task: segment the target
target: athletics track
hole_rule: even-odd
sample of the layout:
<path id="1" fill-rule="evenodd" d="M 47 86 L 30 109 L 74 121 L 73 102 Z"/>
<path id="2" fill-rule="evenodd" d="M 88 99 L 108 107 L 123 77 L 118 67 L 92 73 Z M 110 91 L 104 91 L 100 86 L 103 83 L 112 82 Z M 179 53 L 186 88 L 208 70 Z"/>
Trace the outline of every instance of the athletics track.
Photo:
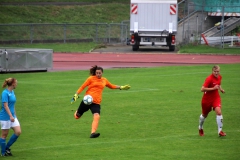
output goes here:
<path id="1" fill-rule="evenodd" d="M 49 71 L 56 71 L 79 70 L 86 70 L 90 69 L 94 65 L 99 65 L 105 69 L 110 68 L 123 68 L 152 67 L 163 66 L 190 65 L 213 64 L 227 64 L 240 63 L 240 55 L 205 55 L 187 54 L 165 53 L 153 53 L 155 54 L 147 53 L 120 53 L 102 52 L 100 53 L 96 52 L 91 53 L 53 53 L 53 68 Z"/>

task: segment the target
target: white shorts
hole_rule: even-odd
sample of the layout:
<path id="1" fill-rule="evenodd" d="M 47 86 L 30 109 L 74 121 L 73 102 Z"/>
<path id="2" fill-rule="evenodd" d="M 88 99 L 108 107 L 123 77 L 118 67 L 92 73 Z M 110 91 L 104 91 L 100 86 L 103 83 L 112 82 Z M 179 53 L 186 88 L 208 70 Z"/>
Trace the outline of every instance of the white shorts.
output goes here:
<path id="1" fill-rule="evenodd" d="M 11 120 L 5 121 L 0 121 L 1 125 L 1 129 L 8 129 L 18 126 L 20 126 L 20 124 L 17 118 L 16 117 L 14 122 L 9 121 Z"/>

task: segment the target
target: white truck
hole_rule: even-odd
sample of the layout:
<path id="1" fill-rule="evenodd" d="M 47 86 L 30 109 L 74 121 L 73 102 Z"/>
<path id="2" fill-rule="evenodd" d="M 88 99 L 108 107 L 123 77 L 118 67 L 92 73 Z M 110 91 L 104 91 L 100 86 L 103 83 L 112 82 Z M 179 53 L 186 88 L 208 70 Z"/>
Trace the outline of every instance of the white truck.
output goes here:
<path id="1" fill-rule="evenodd" d="M 139 46 L 165 46 L 169 47 L 169 51 L 174 51 L 175 49 L 176 41 L 175 37 L 177 33 L 178 17 L 178 9 L 177 0 L 131 0 L 130 11 L 130 45 L 132 45 L 132 50 L 136 52 L 139 48 Z"/>

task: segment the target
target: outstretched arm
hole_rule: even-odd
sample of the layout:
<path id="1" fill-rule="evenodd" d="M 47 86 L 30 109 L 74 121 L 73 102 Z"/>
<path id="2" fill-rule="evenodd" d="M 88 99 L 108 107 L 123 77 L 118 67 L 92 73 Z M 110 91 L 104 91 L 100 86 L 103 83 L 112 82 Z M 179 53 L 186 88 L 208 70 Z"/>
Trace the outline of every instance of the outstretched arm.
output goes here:
<path id="1" fill-rule="evenodd" d="M 129 85 L 125 85 L 123 86 L 119 86 L 119 89 L 122 90 L 126 90 L 130 89 L 131 86 Z"/>
<path id="2" fill-rule="evenodd" d="M 126 90 L 130 89 L 131 86 L 130 85 L 126 85 L 120 86 L 112 84 L 106 79 L 106 85 L 108 88 L 115 89 Z"/>
<path id="3" fill-rule="evenodd" d="M 130 89 L 131 86 L 129 85 L 117 86 L 119 85 L 114 85 L 110 83 L 109 82 L 106 86 L 109 88 L 114 89 L 126 90 Z"/>

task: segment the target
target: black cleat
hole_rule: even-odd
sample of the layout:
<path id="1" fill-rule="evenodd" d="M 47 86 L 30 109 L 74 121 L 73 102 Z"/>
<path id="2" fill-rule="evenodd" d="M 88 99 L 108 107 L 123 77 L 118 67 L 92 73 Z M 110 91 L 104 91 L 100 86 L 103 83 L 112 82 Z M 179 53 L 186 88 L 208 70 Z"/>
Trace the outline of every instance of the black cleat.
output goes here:
<path id="1" fill-rule="evenodd" d="M 90 138 L 96 138 L 100 136 L 100 133 L 92 133 L 90 136 Z"/>
<path id="2" fill-rule="evenodd" d="M 11 149 L 6 149 L 5 155 L 6 153 L 8 156 L 12 156 Z"/>

